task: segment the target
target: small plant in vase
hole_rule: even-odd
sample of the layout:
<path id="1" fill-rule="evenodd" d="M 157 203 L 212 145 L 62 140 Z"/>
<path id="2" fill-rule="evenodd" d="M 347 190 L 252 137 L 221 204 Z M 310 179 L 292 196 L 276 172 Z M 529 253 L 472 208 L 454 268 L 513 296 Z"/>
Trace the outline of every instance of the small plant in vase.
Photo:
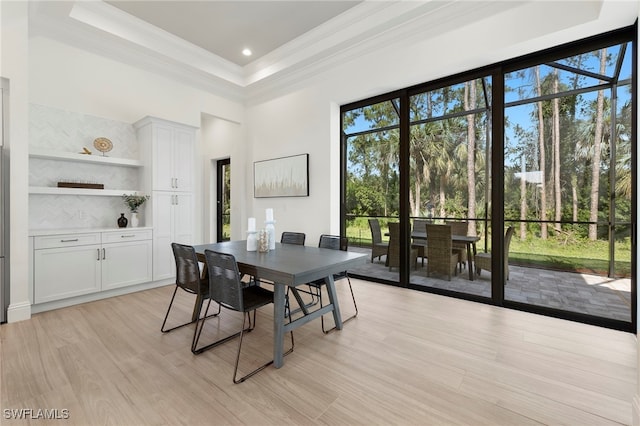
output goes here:
<path id="1" fill-rule="evenodd" d="M 147 195 L 133 195 L 123 194 L 122 198 L 129 209 L 131 214 L 131 227 L 137 227 L 139 223 L 138 212 L 139 208 L 151 197 Z"/>

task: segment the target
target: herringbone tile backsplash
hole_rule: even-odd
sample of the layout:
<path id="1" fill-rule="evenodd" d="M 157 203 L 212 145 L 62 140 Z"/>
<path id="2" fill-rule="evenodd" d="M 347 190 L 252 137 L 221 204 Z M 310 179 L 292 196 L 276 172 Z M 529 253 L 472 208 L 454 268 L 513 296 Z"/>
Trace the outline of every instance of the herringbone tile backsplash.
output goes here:
<path id="1" fill-rule="evenodd" d="M 79 153 L 85 147 L 92 151 L 94 156 L 102 154 L 93 147 L 93 141 L 99 137 L 106 137 L 112 141 L 113 149 L 105 154 L 111 157 L 138 159 L 138 144 L 135 131 L 132 124 L 34 104 L 30 104 L 29 145 L 31 150 L 48 150 L 69 153 Z M 123 211 L 128 218 L 130 215 L 120 197 L 31 194 L 29 198 L 29 224 L 31 229 L 85 228 L 100 227 L 117 227 L 116 220 Z M 57 182 L 66 181 L 104 184 L 105 189 L 139 190 L 139 170 L 135 168 L 32 158 L 29 167 L 29 186 L 57 187 Z"/>

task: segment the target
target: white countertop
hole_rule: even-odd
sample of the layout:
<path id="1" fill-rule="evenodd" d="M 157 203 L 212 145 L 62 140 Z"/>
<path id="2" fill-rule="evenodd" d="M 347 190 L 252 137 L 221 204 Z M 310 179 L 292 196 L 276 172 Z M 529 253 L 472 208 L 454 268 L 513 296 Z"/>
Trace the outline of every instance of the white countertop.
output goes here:
<path id="1" fill-rule="evenodd" d="M 120 232 L 125 231 L 148 230 L 152 230 L 154 227 L 143 226 L 145 227 L 138 227 L 134 228 L 130 227 L 124 228 L 113 227 L 101 228 L 78 228 L 56 229 L 33 229 L 29 230 L 29 236 L 42 236 L 64 234 L 80 234 L 102 232 Z"/>

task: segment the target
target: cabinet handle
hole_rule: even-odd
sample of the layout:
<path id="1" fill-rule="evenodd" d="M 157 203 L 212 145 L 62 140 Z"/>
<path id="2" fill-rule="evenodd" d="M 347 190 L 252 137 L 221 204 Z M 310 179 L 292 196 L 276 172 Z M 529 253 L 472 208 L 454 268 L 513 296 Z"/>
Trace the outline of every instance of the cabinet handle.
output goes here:
<path id="1" fill-rule="evenodd" d="M 63 243 L 70 242 L 76 242 L 80 240 L 76 238 L 77 239 L 72 239 L 65 240 L 63 239 L 59 241 Z"/>
<path id="2" fill-rule="evenodd" d="M 121 238 L 130 238 L 135 237 L 135 235 L 121 235 Z"/>
<path id="3" fill-rule="evenodd" d="M 100 258 L 100 249 L 97 249 L 97 259 L 99 262 Z"/>
<path id="4" fill-rule="evenodd" d="M 178 182 L 178 178 L 175 178 L 175 187 L 176 189 L 179 188 Z"/>
<path id="5" fill-rule="evenodd" d="M 102 258 L 103 260 L 106 259 L 106 249 L 104 248 L 102 248 L 102 252 L 103 252 Z"/>

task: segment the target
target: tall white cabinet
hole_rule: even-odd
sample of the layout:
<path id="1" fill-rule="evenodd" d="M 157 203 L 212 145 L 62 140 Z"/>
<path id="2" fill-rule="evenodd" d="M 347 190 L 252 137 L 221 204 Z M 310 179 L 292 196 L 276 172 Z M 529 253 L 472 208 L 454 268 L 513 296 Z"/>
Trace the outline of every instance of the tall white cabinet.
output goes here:
<path id="1" fill-rule="evenodd" d="M 151 189 L 152 209 L 145 210 L 147 224 L 152 224 L 154 229 L 153 238 L 153 280 L 169 279 L 175 275 L 175 265 L 171 248 L 171 243 L 193 244 L 194 236 L 194 211 L 193 202 L 195 138 L 197 128 L 153 117 L 146 117 L 134 124 L 146 173 L 145 187 Z"/>

